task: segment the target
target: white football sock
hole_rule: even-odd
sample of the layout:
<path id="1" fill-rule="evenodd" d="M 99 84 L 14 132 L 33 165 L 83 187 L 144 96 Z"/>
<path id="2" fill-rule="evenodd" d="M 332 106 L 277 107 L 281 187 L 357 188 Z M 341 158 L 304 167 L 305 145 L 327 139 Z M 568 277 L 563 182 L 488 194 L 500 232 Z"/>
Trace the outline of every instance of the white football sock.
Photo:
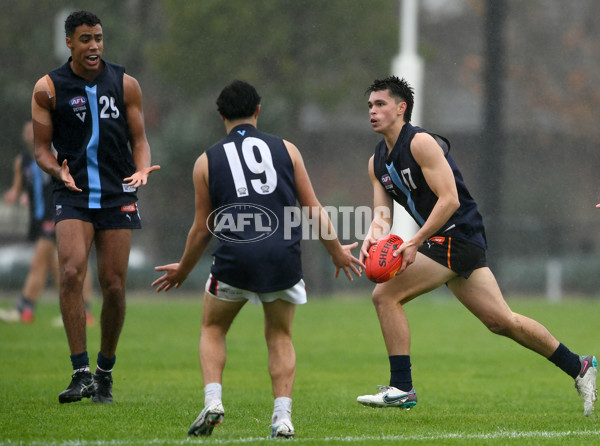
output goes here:
<path id="1" fill-rule="evenodd" d="M 291 420 L 292 399 L 287 397 L 279 397 L 274 400 L 274 409 L 272 419 L 272 425 L 277 425 L 277 423 L 285 419 Z"/>
<path id="2" fill-rule="evenodd" d="M 204 387 L 205 399 L 205 407 L 214 402 L 222 402 L 222 385 L 219 383 L 209 383 Z"/>

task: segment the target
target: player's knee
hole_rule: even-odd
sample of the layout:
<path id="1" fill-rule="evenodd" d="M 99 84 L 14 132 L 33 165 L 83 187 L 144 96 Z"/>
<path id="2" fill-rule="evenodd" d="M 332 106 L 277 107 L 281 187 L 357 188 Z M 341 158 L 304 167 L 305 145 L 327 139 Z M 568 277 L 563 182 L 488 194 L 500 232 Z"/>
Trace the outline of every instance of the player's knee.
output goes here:
<path id="1" fill-rule="evenodd" d="M 377 307 L 381 306 L 384 300 L 384 294 L 379 291 L 377 286 L 372 293 L 372 301 L 375 307 Z"/>
<path id="2" fill-rule="evenodd" d="M 482 318 L 481 320 L 490 331 L 495 334 L 506 336 L 511 332 L 512 324 L 510 318 L 501 318 L 491 316 L 493 317 Z"/>
<path id="3" fill-rule="evenodd" d="M 292 331 L 291 326 L 283 324 L 265 324 L 264 335 L 265 335 L 265 339 L 268 345 L 271 344 L 275 345 L 281 343 L 291 343 L 292 335 Z"/>
<path id="4" fill-rule="evenodd" d="M 203 320 L 201 324 L 201 338 L 205 339 L 216 340 L 214 339 L 224 340 L 228 332 L 229 325 L 224 325 L 216 321 Z"/>
<path id="5" fill-rule="evenodd" d="M 83 273 L 78 268 L 69 266 L 64 266 L 61 271 L 60 276 L 60 283 L 62 288 L 66 288 L 71 289 L 82 286 L 83 280 Z"/>
<path id="6" fill-rule="evenodd" d="M 393 296 L 388 293 L 384 292 L 379 287 L 375 287 L 375 288 L 372 294 L 372 301 L 376 309 L 377 308 L 382 308 L 388 305 L 394 305 L 403 302 L 406 296 L 399 293 L 394 293 Z"/>
<path id="7" fill-rule="evenodd" d="M 100 278 L 100 284 L 104 298 L 111 298 L 120 299 L 124 297 L 125 293 L 125 288 L 124 281 L 120 280 L 117 276 L 113 278 Z"/>

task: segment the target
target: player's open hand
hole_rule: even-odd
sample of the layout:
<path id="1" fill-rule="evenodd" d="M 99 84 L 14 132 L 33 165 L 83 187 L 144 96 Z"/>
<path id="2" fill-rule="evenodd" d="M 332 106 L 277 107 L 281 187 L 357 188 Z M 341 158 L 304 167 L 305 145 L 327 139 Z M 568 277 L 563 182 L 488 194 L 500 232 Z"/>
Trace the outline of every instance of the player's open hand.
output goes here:
<path id="1" fill-rule="evenodd" d="M 70 191 L 81 192 L 83 190 L 77 187 L 68 167 L 66 158 L 64 159 L 61 166 L 60 173 L 60 178 Z"/>
<path id="2" fill-rule="evenodd" d="M 335 278 L 337 279 L 339 275 L 340 269 L 343 269 L 348 279 L 352 282 L 353 278 L 351 272 L 353 272 L 357 277 L 361 277 L 363 269 L 365 268 L 363 262 L 353 256 L 351 250 L 358 246 L 358 242 L 354 242 L 353 244 L 347 245 L 341 245 L 341 250 L 339 254 L 331 257 L 333 262 L 336 267 Z"/>
<path id="3" fill-rule="evenodd" d="M 157 292 L 163 291 L 167 291 L 174 287 L 178 289 L 186 278 L 179 271 L 179 263 L 170 264 L 161 266 L 156 266 L 155 269 L 157 271 L 163 271 L 166 273 L 154 281 L 151 285 L 156 288 Z"/>
<path id="4" fill-rule="evenodd" d="M 123 180 L 129 186 L 137 188 L 145 184 L 146 186 L 149 175 L 153 172 L 160 169 L 160 165 L 153 165 L 153 166 L 137 171 L 132 175 L 128 177 Z"/>

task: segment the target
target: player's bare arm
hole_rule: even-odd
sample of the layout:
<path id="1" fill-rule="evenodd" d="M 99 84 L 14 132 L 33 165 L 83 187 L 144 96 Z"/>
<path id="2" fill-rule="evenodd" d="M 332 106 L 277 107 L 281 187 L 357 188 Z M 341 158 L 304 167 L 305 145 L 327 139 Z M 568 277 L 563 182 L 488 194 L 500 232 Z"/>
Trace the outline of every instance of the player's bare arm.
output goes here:
<path id="1" fill-rule="evenodd" d="M 414 262 L 418 248 L 430 237 L 434 234 L 447 222 L 460 206 L 454 176 L 441 148 L 429 134 L 423 133 L 417 133 L 411 143 L 411 153 L 421 168 L 426 181 L 431 189 L 438 199 L 429 217 L 424 224 L 414 236 L 403 244 L 398 251 L 403 254 L 403 265 L 399 272 L 403 271 L 407 266 Z"/>
<path id="2" fill-rule="evenodd" d="M 55 107 L 55 91 L 53 82 L 48 75 L 47 75 L 38 80 L 34 88 L 32 99 L 32 116 L 34 135 L 34 149 L 36 161 L 42 170 L 62 181 L 68 189 L 72 191 L 81 192 L 81 189 L 77 187 L 70 173 L 66 159 L 60 166 L 57 161 L 51 147 L 53 135 L 53 127 L 51 114 Z"/>
<path id="3" fill-rule="evenodd" d="M 393 200 L 383 187 L 376 177 L 374 171 L 374 156 L 371 156 L 368 163 L 368 168 L 369 176 L 373 189 L 373 219 L 366 236 L 361 247 L 360 258 L 363 262 L 369 256 L 368 251 L 371 245 L 375 243 L 380 238 L 389 233 L 393 222 Z"/>
<path id="4" fill-rule="evenodd" d="M 208 219 L 213 209 L 212 208 L 208 184 L 208 159 L 205 153 L 196 160 L 193 172 L 193 181 L 195 189 L 195 214 L 194 221 L 188 234 L 185 250 L 179 263 L 154 267 L 156 271 L 165 271 L 164 275 L 154 281 L 151 286 L 157 286 L 157 292 L 167 291 L 173 287 L 177 288 L 183 283 L 202 255 L 211 238 L 211 234 Z"/>
<path id="5" fill-rule="evenodd" d="M 364 264 L 352 255 L 351 250 L 358 246 L 358 242 L 348 245 L 341 245 L 329 217 L 318 200 L 315 193 L 309 176 L 300 153 L 296 146 L 288 141 L 284 141 L 293 162 L 298 201 L 302 207 L 307 208 L 311 218 L 314 211 L 319 213 L 319 238 L 332 258 L 333 263 L 336 267 L 335 277 L 338 278 L 340 269 L 343 269 L 348 279 L 353 280 L 350 270 L 360 277 Z M 325 239 L 321 231 L 325 225 L 328 235 Z"/>
<path id="6" fill-rule="evenodd" d="M 21 194 L 23 182 L 21 171 L 22 160 L 22 156 L 18 155 L 15 159 L 13 165 L 13 183 L 10 188 L 4 194 L 4 198 L 5 202 L 12 205 L 18 201 Z"/>
<path id="7" fill-rule="evenodd" d="M 161 168 L 157 165 L 151 166 L 151 154 L 145 131 L 145 126 L 142 102 L 142 91 L 136 79 L 124 73 L 123 81 L 124 95 L 124 99 L 127 112 L 127 121 L 130 132 L 132 152 L 136 171 L 133 175 L 123 179 L 129 186 L 138 187 L 146 184 L 150 173 Z"/>

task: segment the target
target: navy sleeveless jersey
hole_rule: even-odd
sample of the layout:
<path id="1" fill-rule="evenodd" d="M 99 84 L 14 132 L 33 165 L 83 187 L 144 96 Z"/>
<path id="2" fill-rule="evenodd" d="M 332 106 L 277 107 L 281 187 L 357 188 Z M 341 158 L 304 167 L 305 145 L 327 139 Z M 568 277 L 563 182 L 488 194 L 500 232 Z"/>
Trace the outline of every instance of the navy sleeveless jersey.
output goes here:
<path id="1" fill-rule="evenodd" d="M 390 154 L 386 157 L 387 146 L 384 139 L 376 147 L 374 157 L 374 172 L 376 177 L 393 199 L 405 208 L 419 226 L 423 226 L 436 203 L 438 198 L 429 187 L 418 164 L 412 155 L 410 145 L 415 134 L 426 131 L 407 122 L 403 127 L 396 143 Z M 487 245 L 482 217 L 478 211 L 477 205 L 467 189 L 462 176 L 455 162 L 449 154 L 450 144 L 446 138 L 435 134 L 429 133 L 441 147 L 454 175 L 460 205 L 458 209 L 446 223 L 434 236 L 449 236 L 469 242 L 486 249 Z"/>
<path id="2" fill-rule="evenodd" d="M 284 223 L 290 219 L 289 210 L 296 207 L 296 190 L 292 160 L 281 138 L 261 132 L 251 125 L 245 124 L 235 127 L 225 138 L 207 150 L 209 173 L 209 189 L 213 207 L 213 233 L 220 239 L 213 253 L 214 260 L 211 272 L 216 279 L 238 288 L 260 293 L 280 291 L 294 286 L 302 277 L 300 241 L 301 237 L 301 225 L 291 228 Z"/>
<path id="3" fill-rule="evenodd" d="M 23 150 L 21 157 L 21 173 L 28 198 L 30 211 L 30 217 L 32 221 L 54 220 L 54 211 L 52 191 L 52 177 L 41 169 L 37 164 L 33 156 L 27 150 Z"/>
<path id="4" fill-rule="evenodd" d="M 123 179 L 135 173 L 135 166 L 129 144 L 129 137 L 123 93 L 123 77 L 126 70 L 122 66 L 106 62 L 103 70 L 94 81 L 89 82 L 73 73 L 68 62 L 48 74 L 54 83 L 56 94 L 56 109 L 52 112 L 53 128 L 53 145 L 56 150 L 59 164 L 66 160 L 76 185 L 83 192 L 70 192 L 61 181 L 55 180 L 55 204 L 65 204 L 73 206 L 94 209 L 120 206 L 137 201 L 136 190 L 123 184 Z"/>

